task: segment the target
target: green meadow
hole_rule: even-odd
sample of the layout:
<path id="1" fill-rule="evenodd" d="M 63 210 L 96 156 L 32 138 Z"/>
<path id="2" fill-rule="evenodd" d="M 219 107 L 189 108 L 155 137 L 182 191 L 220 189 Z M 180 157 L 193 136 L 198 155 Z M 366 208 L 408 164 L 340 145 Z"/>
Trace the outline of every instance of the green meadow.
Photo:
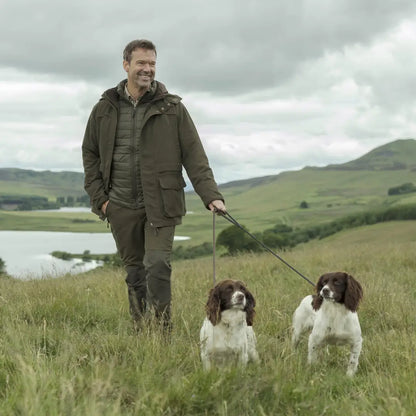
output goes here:
<path id="1" fill-rule="evenodd" d="M 0 211 L 0 230 L 31 231 L 49 231 L 72 232 L 110 232 L 104 222 L 100 220 L 97 216 L 91 213 L 74 213 L 43 211 Z"/>
<path id="2" fill-rule="evenodd" d="M 338 170 L 330 171 L 313 168 L 306 168 L 298 171 L 285 172 L 275 176 L 236 182 L 224 185 L 221 189 L 226 200 L 227 209 L 234 218 L 253 232 L 261 232 L 279 223 L 283 223 L 295 228 L 301 228 L 329 222 L 341 217 L 378 208 L 387 208 L 395 205 L 416 203 L 416 192 L 393 196 L 388 195 L 389 188 L 408 182 L 416 183 L 416 171 L 408 170 L 378 171 L 344 171 Z M 64 231 L 77 232 L 109 232 L 109 228 L 92 213 L 67 213 L 27 211 L 0 211 L 0 230 Z M 205 208 L 196 194 L 189 192 L 186 196 L 188 214 L 184 217 L 183 224 L 177 227 L 177 235 L 190 236 L 191 240 L 179 243 L 185 246 L 194 245 L 212 241 L 212 215 Z M 231 224 L 221 218 L 216 218 L 216 228 L 219 232 Z M 302 201 L 307 201 L 308 209 L 300 208 Z"/>
<path id="3" fill-rule="evenodd" d="M 205 303 L 213 280 L 213 257 L 173 261 L 172 289 L 173 303 L 173 333 L 168 341 L 157 328 L 147 328 L 136 334 L 129 317 L 124 272 L 118 268 L 99 268 L 84 274 L 23 280 L 0 277 L 0 416 L 74 415 L 103 416 L 136 415 L 242 416 L 311 415 L 414 416 L 416 407 L 416 284 L 416 220 L 378 223 L 342 231 L 321 240 L 314 240 L 278 254 L 313 282 L 328 271 L 347 271 L 360 281 L 364 289 L 364 298 L 359 313 L 364 341 L 358 372 L 352 380 L 345 375 L 348 353 L 346 347 L 331 347 L 323 351 L 321 364 L 311 367 L 306 364 L 307 336 L 303 339 L 299 349 L 294 352 L 290 344 L 292 314 L 302 298 L 313 291 L 313 287 L 269 253 L 244 254 L 233 257 L 221 256 L 222 250 L 217 251 L 216 279 L 233 278 L 244 280 L 257 300 L 255 328 L 261 362 L 257 365 L 220 371 L 203 372 L 199 356 L 199 330 L 203 320 Z M 416 203 L 416 192 L 389 196 L 388 189 L 408 183 L 416 184 L 415 140 L 396 140 L 346 164 L 327 168 L 306 168 L 273 176 L 229 183 L 221 186 L 229 213 L 254 234 L 283 223 L 297 230 L 328 223 L 342 217 Z M 111 232 L 106 224 L 91 213 L 58 213 L 50 211 L 0 211 L 0 230 L 64 231 L 69 232 Z M 60 174 L 9 169 L 1 171 L 0 188 L 4 194 L 46 196 L 52 201 L 62 195 L 82 195 L 82 175 L 65 172 Z M 175 233 L 192 239 L 174 243 L 186 247 L 212 241 L 213 217 L 194 193 L 186 193 L 188 213 Z M 216 233 L 231 225 L 224 218 L 215 217 Z"/>
<path id="4" fill-rule="evenodd" d="M 282 223 L 297 229 L 328 223 L 338 218 L 376 209 L 381 209 L 403 204 L 416 204 L 416 192 L 412 192 L 389 196 L 389 190 L 404 184 L 416 184 L 416 139 L 399 139 L 374 149 L 356 160 L 340 165 L 332 165 L 324 168 L 306 167 L 300 170 L 283 172 L 276 175 L 231 182 L 221 185 L 220 189 L 225 198 L 227 209 L 234 218 L 252 232 L 260 232 Z M 67 196 L 79 197 L 86 194 L 83 190 L 83 174 L 74 172 L 39 172 L 16 169 L 0 169 L 0 187 L 2 195 L 28 196 L 33 195 L 47 197 L 50 202 L 56 202 L 58 197 Z M 72 213 L 0 211 L 0 230 L 33 230 L 87 232 L 109 232 L 109 228 L 92 213 Z M 186 198 L 188 214 L 177 229 L 177 235 L 190 236 L 190 240 L 178 243 L 185 246 L 196 245 L 212 241 L 212 217 L 202 204 L 198 196 L 192 192 L 186 192 Z M 216 222 L 216 228 L 219 232 L 230 225 L 224 219 L 218 218 Z M 308 209 L 301 208 L 302 203 L 307 203 Z"/>
<path id="5" fill-rule="evenodd" d="M 322 352 L 323 358 L 319 365 L 309 367 L 306 363 L 306 336 L 297 351 L 293 351 L 290 344 L 292 313 L 302 298 L 314 289 L 291 270 L 268 253 L 216 258 L 216 279 L 235 278 L 245 281 L 257 300 L 255 326 L 261 362 L 257 365 L 220 371 L 203 372 L 199 356 L 199 331 L 204 315 L 204 307 L 212 281 L 212 258 L 174 262 L 172 279 L 174 328 L 169 341 L 154 327 L 135 334 L 129 318 L 124 274 L 121 269 L 97 269 L 85 274 L 25 281 L 6 278 L 0 279 L 0 415 L 86 415 L 90 416 L 131 415 L 220 415 L 224 416 L 261 415 L 354 415 L 401 416 L 414 415 L 416 407 L 416 318 L 415 313 L 416 221 L 385 223 L 344 231 L 328 238 L 303 245 L 281 254 L 285 260 L 314 281 L 324 272 L 339 270 L 347 271 L 360 281 L 364 289 L 364 298 L 359 310 L 364 342 L 357 374 L 351 379 L 345 375 L 348 351 L 345 347 L 332 347 Z"/>

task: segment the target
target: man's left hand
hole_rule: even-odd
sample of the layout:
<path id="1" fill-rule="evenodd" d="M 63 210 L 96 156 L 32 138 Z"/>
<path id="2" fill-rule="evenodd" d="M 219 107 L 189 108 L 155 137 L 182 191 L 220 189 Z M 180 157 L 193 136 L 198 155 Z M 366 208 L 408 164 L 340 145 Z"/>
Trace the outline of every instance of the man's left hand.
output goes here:
<path id="1" fill-rule="evenodd" d="M 213 200 L 208 206 L 208 207 L 212 212 L 225 213 L 226 213 L 226 208 L 224 202 L 221 200 Z"/>

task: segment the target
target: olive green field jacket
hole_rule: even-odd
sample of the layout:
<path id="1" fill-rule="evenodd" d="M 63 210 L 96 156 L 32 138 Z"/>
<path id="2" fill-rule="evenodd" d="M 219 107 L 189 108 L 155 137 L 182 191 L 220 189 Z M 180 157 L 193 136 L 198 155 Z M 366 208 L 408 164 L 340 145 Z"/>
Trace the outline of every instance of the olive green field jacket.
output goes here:
<path id="1" fill-rule="evenodd" d="M 194 189 L 206 207 L 214 200 L 224 200 L 216 184 L 205 152 L 194 124 L 180 97 L 169 93 L 161 82 L 157 82 L 156 93 L 144 117 L 140 147 L 140 167 L 146 216 L 151 226 L 160 227 L 180 224 L 186 212 L 184 189 L 186 185 L 182 173 L 183 165 Z M 96 214 L 105 219 L 101 211 L 102 204 L 108 200 L 108 193 L 111 186 L 111 169 L 118 114 L 118 101 L 120 97 L 116 87 L 104 92 L 98 103 L 94 106 L 87 124 L 82 146 L 82 153 L 85 176 L 85 189 L 90 197 L 92 210 Z"/>

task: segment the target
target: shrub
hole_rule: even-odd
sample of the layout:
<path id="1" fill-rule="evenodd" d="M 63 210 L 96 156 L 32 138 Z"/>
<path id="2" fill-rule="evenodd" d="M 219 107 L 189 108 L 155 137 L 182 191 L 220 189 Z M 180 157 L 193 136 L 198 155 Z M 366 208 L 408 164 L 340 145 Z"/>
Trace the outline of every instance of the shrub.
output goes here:
<path id="1" fill-rule="evenodd" d="M 58 258 L 62 260 L 69 260 L 73 257 L 70 253 L 62 251 L 54 251 L 50 254 L 54 257 Z"/>
<path id="2" fill-rule="evenodd" d="M 412 183 L 406 183 L 399 186 L 393 187 L 388 189 L 388 195 L 397 195 L 409 193 L 416 192 L 416 186 Z"/>
<path id="3" fill-rule="evenodd" d="M 244 230 L 248 230 L 242 225 L 243 229 L 236 226 L 232 225 L 221 231 L 217 238 L 217 244 L 223 246 L 227 248 L 229 254 L 235 254 L 239 252 L 253 251 L 257 251 L 261 250 L 261 249 L 257 242 L 248 235 Z M 255 237 L 261 239 L 261 236 L 257 236 Z"/>
<path id="4" fill-rule="evenodd" d="M 6 273 L 6 264 L 2 258 L 0 258 L 0 275 L 2 275 Z"/>

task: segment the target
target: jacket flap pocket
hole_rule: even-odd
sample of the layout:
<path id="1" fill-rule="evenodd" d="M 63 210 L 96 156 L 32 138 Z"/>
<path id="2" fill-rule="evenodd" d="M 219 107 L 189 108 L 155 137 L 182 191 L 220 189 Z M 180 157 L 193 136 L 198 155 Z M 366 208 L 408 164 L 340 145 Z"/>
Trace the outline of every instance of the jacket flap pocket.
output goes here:
<path id="1" fill-rule="evenodd" d="M 159 177 L 159 179 L 160 185 L 162 189 L 172 189 L 179 190 L 185 187 L 187 185 L 186 184 L 182 176 L 175 175 L 171 174 L 173 175 L 164 175 Z"/>

